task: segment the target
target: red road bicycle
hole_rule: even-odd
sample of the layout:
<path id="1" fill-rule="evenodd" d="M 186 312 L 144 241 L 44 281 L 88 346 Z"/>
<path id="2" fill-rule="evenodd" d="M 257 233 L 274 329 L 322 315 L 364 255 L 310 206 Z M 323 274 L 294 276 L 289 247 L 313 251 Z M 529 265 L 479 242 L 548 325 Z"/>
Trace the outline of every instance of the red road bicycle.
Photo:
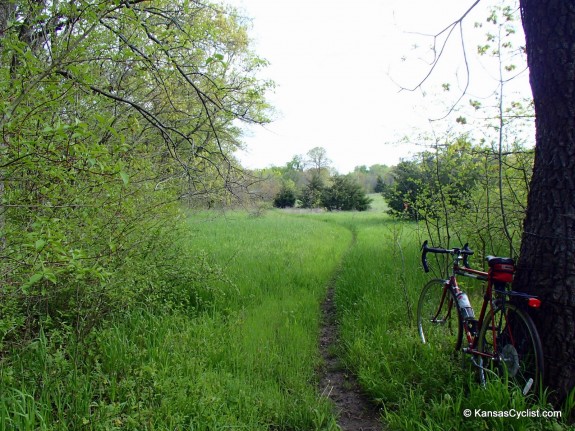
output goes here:
<path id="1" fill-rule="evenodd" d="M 543 355 L 540 339 L 533 321 L 526 312 L 526 308 L 538 308 L 541 303 L 539 299 L 533 296 L 511 290 L 510 286 L 515 268 L 513 259 L 487 256 L 488 272 L 471 269 L 468 264 L 468 257 L 474 253 L 467 246 L 449 249 L 432 247 L 425 241 L 422 247 L 422 262 L 425 272 L 429 272 L 427 253 L 450 254 L 452 259 L 451 275 L 446 279 L 433 279 L 424 286 L 418 302 L 417 321 L 419 335 L 424 343 L 459 351 L 471 356 L 472 363 L 477 367 L 481 385 L 491 376 L 506 377 L 520 387 L 524 395 L 537 392 L 542 380 L 543 368 Z M 481 310 L 477 318 L 466 294 L 458 286 L 456 275 L 468 277 L 487 282 L 483 298 Z"/>

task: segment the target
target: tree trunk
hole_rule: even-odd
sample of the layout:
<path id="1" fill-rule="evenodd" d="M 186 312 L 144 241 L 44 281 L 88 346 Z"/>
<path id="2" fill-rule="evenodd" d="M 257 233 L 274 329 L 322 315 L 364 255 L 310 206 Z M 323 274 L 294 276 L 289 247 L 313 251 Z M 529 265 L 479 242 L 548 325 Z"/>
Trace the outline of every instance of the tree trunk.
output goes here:
<path id="1" fill-rule="evenodd" d="M 515 289 L 538 295 L 542 301 L 541 310 L 532 313 L 542 340 L 545 357 L 545 383 L 554 391 L 553 400 L 560 403 L 574 386 L 575 382 L 575 2 L 571 0 L 521 0 L 522 19 L 526 37 L 527 55 L 536 116 L 536 143 L 534 169 L 529 196 L 517 274 L 514 284 Z"/>

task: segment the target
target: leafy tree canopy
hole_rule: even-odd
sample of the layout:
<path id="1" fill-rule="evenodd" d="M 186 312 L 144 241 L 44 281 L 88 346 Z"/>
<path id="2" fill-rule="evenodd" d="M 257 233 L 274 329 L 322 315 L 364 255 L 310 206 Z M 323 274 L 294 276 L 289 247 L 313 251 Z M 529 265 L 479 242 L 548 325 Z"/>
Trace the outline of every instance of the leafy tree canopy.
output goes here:
<path id="1" fill-rule="evenodd" d="M 177 217 L 176 201 L 211 203 L 226 200 L 243 185 L 245 178 L 233 155 L 241 143 L 236 120 L 259 123 L 267 121 L 265 94 L 272 84 L 258 79 L 258 71 L 268 64 L 251 51 L 245 23 L 231 8 L 191 0 L 110 2 L 95 1 L 57 2 L 13 0 L 0 2 L 0 90 L 2 97 L 0 116 L 0 238 L 2 289 L 0 293 L 0 347 L 7 337 L 26 333 L 33 336 L 39 322 L 58 319 L 71 320 L 79 334 L 88 329 L 112 309 L 138 296 L 125 268 L 146 247 L 152 247 L 153 239 Z"/>

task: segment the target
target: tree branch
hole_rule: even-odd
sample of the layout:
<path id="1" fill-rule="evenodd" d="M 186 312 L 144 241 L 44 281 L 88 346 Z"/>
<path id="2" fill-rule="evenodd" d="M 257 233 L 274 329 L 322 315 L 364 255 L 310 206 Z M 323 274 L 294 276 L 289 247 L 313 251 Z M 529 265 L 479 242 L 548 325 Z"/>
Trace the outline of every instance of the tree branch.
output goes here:
<path id="1" fill-rule="evenodd" d="M 465 95 L 469 87 L 470 77 L 469 67 L 463 34 L 463 21 L 472 10 L 479 4 L 480 0 L 475 0 L 473 4 L 465 11 L 463 15 L 454 21 L 436 34 L 432 35 L 433 39 L 432 49 L 434 56 L 427 74 L 415 86 L 410 88 L 401 86 L 400 91 L 404 91 L 406 90 L 412 92 L 422 88 L 423 84 L 427 81 L 434 71 L 439 63 L 444 53 L 446 46 L 452 35 L 456 27 L 459 27 L 460 39 L 464 58 L 466 73 L 466 81 L 465 86 L 460 96 L 445 115 L 439 118 L 434 119 L 430 119 L 430 121 L 438 121 L 444 119 L 450 115 Z M 438 53 L 438 39 L 445 34 L 446 34 L 442 44 L 440 45 Z"/>

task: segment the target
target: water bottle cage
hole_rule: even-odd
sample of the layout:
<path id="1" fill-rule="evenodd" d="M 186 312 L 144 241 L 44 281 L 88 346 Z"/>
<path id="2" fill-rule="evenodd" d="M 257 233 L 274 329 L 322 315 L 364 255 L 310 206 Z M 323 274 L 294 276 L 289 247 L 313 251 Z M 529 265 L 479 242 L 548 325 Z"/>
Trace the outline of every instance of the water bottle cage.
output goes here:
<path id="1" fill-rule="evenodd" d="M 465 292 L 461 291 L 456 294 L 456 297 L 461 316 L 464 320 L 469 320 L 474 319 L 474 311 Z"/>

